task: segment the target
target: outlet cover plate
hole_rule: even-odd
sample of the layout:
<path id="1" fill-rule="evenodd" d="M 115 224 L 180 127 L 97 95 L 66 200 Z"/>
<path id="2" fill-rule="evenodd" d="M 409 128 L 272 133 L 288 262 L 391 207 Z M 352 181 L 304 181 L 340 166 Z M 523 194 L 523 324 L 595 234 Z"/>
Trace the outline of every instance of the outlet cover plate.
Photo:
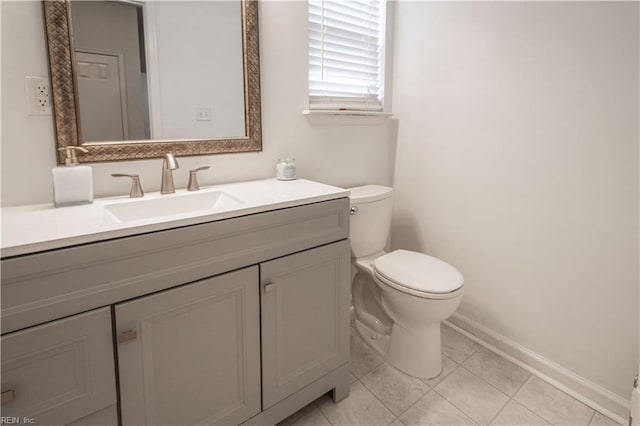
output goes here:
<path id="1" fill-rule="evenodd" d="M 211 113 L 211 108 L 205 107 L 201 108 L 196 108 L 196 121 L 210 121 L 212 120 Z"/>
<path id="2" fill-rule="evenodd" d="M 25 89 L 26 95 L 27 115 L 52 115 L 51 104 L 50 84 L 48 78 L 35 76 L 25 76 Z"/>

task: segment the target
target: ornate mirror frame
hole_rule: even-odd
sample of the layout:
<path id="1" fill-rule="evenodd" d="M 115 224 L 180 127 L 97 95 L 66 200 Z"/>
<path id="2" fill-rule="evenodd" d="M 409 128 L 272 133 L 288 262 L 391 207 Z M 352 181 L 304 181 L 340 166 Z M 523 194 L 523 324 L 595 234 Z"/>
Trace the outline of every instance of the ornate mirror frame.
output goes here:
<path id="1" fill-rule="evenodd" d="M 68 146 L 81 146 L 88 149 L 88 153 L 79 157 L 80 162 L 98 162 L 132 160 L 162 157 L 165 153 L 170 152 L 177 156 L 188 156 L 262 151 L 262 144 L 259 49 L 258 30 L 258 0 L 241 0 L 241 15 L 243 39 L 245 126 L 246 136 L 228 138 L 101 142 L 82 142 L 78 108 L 78 100 L 71 17 L 71 7 L 70 0 L 43 0 L 45 28 L 50 70 L 56 138 L 56 149 Z M 58 164 L 64 164 L 63 152 L 57 151 Z"/>

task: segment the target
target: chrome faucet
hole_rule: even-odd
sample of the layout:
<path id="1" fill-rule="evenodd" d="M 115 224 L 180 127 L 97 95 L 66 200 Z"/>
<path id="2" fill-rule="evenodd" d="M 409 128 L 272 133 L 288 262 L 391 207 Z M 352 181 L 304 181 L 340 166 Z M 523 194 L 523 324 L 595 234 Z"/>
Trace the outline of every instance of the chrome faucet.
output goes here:
<path id="1" fill-rule="evenodd" d="M 167 152 L 164 156 L 162 172 L 161 190 L 161 194 L 166 194 L 175 193 L 175 189 L 172 171 L 179 168 L 178 162 L 177 161 L 173 154 Z"/>

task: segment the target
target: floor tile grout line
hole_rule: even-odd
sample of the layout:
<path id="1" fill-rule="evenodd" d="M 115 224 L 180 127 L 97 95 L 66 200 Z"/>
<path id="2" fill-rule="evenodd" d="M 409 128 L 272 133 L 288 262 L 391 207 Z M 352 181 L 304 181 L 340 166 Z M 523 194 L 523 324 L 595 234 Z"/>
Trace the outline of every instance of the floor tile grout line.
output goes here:
<path id="1" fill-rule="evenodd" d="M 504 405 L 496 414 L 487 424 L 487 425 L 491 425 L 499 416 L 505 409 L 513 399 L 512 395 L 506 402 Z"/>
<path id="2" fill-rule="evenodd" d="M 518 391 L 512 396 L 507 394 L 492 384 L 482 378 L 471 371 L 464 365 L 475 353 L 479 351 L 483 347 L 479 345 L 479 347 L 462 363 L 447 376 L 447 378 L 453 374 L 458 368 L 462 368 L 468 372 L 472 375 L 496 390 L 507 397 L 508 399 L 503 406 L 499 409 L 497 413 L 488 424 L 495 420 L 497 417 L 513 398 Z M 451 401 L 446 398 L 446 397 L 436 390 L 436 386 L 442 383 L 446 378 L 433 387 L 433 390 L 441 396 L 469 418 L 472 418 L 458 407 Z M 524 382 L 527 383 L 530 377 Z M 525 386 L 523 384 L 521 387 Z M 472 419 L 474 422 L 476 420 Z"/>
<path id="3" fill-rule="evenodd" d="M 374 397 L 375 398 L 393 415 L 394 415 L 395 419 L 399 419 L 399 416 L 405 412 L 407 410 L 405 410 L 399 415 L 397 415 L 376 395 L 374 391 L 369 388 L 368 387 L 364 382 L 360 382 Z M 362 377 L 364 377 L 368 376 L 370 374 L 374 371 L 382 366 L 382 365 L 387 364 L 387 362 L 383 362 L 380 366 L 377 367 L 365 376 Z M 427 391 L 427 392 L 416 400 L 412 405 L 424 397 L 429 391 Z M 429 389 L 430 391 L 431 389 L 429 386 L 425 384 Z M 393 366 L 389 365 L 393 368 L 395 368 Z"/>
<path id="4" fill-rule="evenodd" d="M 520 386 L 516 392 L 512 395 L 510 395 L 492 383 L 490 383 L 486 380 L 476 374 L 463 365 L 460 366 L 463 368 L 493 388 L 499 391 L 504 395 L 508 396 L 510 400 L 512 398 L 513 398 L 524 385 Z M 526 381 L 525 379 L 526 384 L 529 380 L 528 376 Z"/>
<path id="5" fill-rule="evenodd" d="M 333 424 L 322 411 L 320 408 L 317 408 L 321 415 L 327 422 L 330 426 L 333 426 Z"/>
<path id="6" fill-rule="evenodd" d="M 463 410 L 460 408 L 458 406 L 448 399 L 434 388 L 432 390 L 436 393 L 455 408 L 461 413 L 475 424 L 477 425 L 481 425 L 483 424 L 479 422 L 474 419 Z"/>
<path id="7" fill-rule="evenodd" d="M 476 342 L 474 342 L 477 346 L 463 361 L 458 364 L 462 365 L 465 363 L 473 356 L 483 347 Z M 465 335 L 464 337 L 466 337 Z"/>
<path id="8" fill-rule="evenodd" d="M 423 384 L 428 387 L 428 390 L 408 407 L 404 410 L 397 416 L 394 412 L 363 382 L 361 380 L 386 364 L 394 368 L 381 356 L 383 361 L 379 364 L 375 366 L 372 370 L 365 374 L 360 378 L 356 378 L 382 405 L 393 415 L 394 415 L 396 419 L 400 420 L 400 416 L 407 412 L 409 409 L 427 395 L 435 386 L 432 387 L 421 380 Z M 447 356 L 447 358 L 451 359 L 457 366 L 445 377 L 447 377 L 460 366 L 456 361 Z M 357 336 L 362 340 L 365 345 L 371 349 L 363 338 L 357 334 L 357 330 L 355 330 Z M 447 355 L 441 354 L 445 356 Z"/>
<path id="9" fill-rule="evenodd" d="M 530 374 L 530 375 L 523 385 L 520 388 L 516 393 L 515 395 L 514 393 L 514 399 L 516 395 L 520 393 L 525 386 L 535 377 L 533 374 Z"/>
<path id="10" fill-rule="evenodd" d="M 375 365 L 371 370 L 366 373 L 361 376 L 363 377 L 358 377 L 351 371 L 350 371 L 353 376 L 358 380 L 366 376 L 386 362 L 383 355 L 381 354 L 370 345 L 366 341 L 363 337 L 359 335 L 358 331 L 354 327 L 354 333 L 351 337 L 359 339 L 366 348 L 374 353 L 378 357 L 381 359 L 381 362 Z"/>
<path id="11" fill-rule="evenodd" d="M 500 354 L 474 341 L 477 345 L 471 353 L 460 362 L 443 353 L 442 355 L 450 359 L 456 366 L 445 376 L 438 382 L 432 386 L 422 381 L 429 389 L 421 396 L 403 411 L 397 415 L 361 380 L 388 363 L 384 359 L 381 363 L 374 366 L 373 369 L 364 374 L 359 378 L 355 377 L 358 382 L 395 417 L 393 421 L 398 420 L 402 423 L 401 417 L 421 400 L 427 396 L 431 390 L 435 392 L 469 419 L 475 423 L 476 421 L 438 391 L 436 387 L 446 380 L 450 376 L 461 366 L 469 373 L 507 397 L 508 399 L 489 423 L 493 422 L 504 410 L 510 402 L 514 401 L 533 414 L 552 424 L 552 422 L 530 407 L 517 400 L 516 397 L 522 390 L 533 378 L 539 376 L 524 368 L 528 376 L 525 381 L 510 395 L 496 386 L 470 370 L 466 364 L 470 359 L 484 348 L 506 361 L 512 362 Z M 592 408 L 592 413 L 587 425 L 590 425 L 598 411 Z M 556 389 L 561 390 L 549 383 L 549 385 Z M 363 340 L 365 347 L 369 345 Z M 465 337 L 464 333 L 458 333 Z M 454 328 L 453 332 L 458 332 Z M 514 364 L 521 368 L 518 364 Z"/>
<path id="12" fill-rule="evenodd" d="M 529 375 L 525 381 L 523 383 L 514 393 L 512 397 L 512 399 L 520 392 L 531 379 L 533 376 L 534 375 L 525 370 Z"/>
<path id="13" fill-rule="evenodd" d="M 360 382 L 367 391 L 376 399 L 393 415 L 397 418 L 397 417 L 393 411 L 368 387 L 363 381 Z M 379 366 L 378 366 L 373 370 L 369 373 L 367 375 L 363 376 L 363 378 L 367 376 L 372 373 L 379 368 L 380 368 L 384 363 Z"/>
<path id="14" fill-rule="evenodd" d="M 526 385 L 528 383 L 535 377 L 538 377 L 533 374 L 530 374 L 530 376 L 522 387 L 514 395 L 512 399 L 545 421 L 551 425 L 555 425 L 555 423 L 549 419 L 544 416 L 543 414 L 538 412 L 531 407 L 530 407 L 523 402 L 516 399 L 515 398 L 518 394 Z M 555 387 L 556 386 L 550 385 L 551 386 Z"/>
<path id="15" fill-rule="evenodd" d="M 460 365 L 462 364 L 458 362 L 451 357 L 447 355 L 443 352 L 442 351 L 441 355 L 447 358 L 451 361 L 455 363 L 455 364 L 459 366 Z"/>
<path id="16" fill-rule="evenodd" d="M 469 355 L 460 362 L 457 364 L 461 365 L 465 363 L 467 361 L 474 355 L 482 348 L 484 347 L 484 346 L 462 333 L 446 324 L 442 323 L 441 326 L 441 330 L 443 325 L 448 328 L 455 333 L 469 340 L 476 346 Z"/>
<path id="17" fill-rule="evenodd" d="M 325 394 L 314 400 L 312 403 L 314 406 L 327 421 L 331 426 L 334 426 L 324 414 L 318 402 L 321 399 L 327 394 L 325 392 Z"/>
<path id="18" fill-rule="evenodd" d="M 536 412 L 530 408 L 526 406 L 514 398 L 512 398 L 512 401 L 516 404 L 520 405 L 522 407 L 526 410 L 535 415 L 541 419 L 546 422 L 550 425 L 553 425 L 553 423 L 544 418 L 541 414 Z"/>
<path id="19" fill-rule="evenodd" d="M 456 363 L 456 367 L 439 382 L 437 383 L 433 386 L 431 386 L 425 383 L 425 385 L 429 387 L 429 389 L 426 393 L 413 403 L 398 416 L 398 418 L 403 415 L 421 400 L 427 396 L 431 391 L 433 391 L 439 395 L 439 393 L 435 391 L 435 387 L 444 380 L 448 377 L 456 370 L 460 367 L 460 365 Z"/>
<path id="20" fill-rule="evenodd" d="M 478 423 L 464 411 L 438 391 L 436 388 L 458 370 L 461 366 L 470 374 L 496 390 L 508 398 L 502 406 L 488 423 L 494 422 L 504 411 L 508 405 L 512 403 L 520 405 L 524 409 L 537 416 L 542 420 L 550 424 L 554 424 L 543 415 L 526 404 L 516 399 L 525 387 L 529 383 L 536 378 L 541 380 L 553 388 L 565 394 L 565 392 L 538 376 L 528 369 L 523 370 L 529 375 L 520 386 L 510 395 L 474 372 L 468 367 L 467 362 L 484 349 L 492 353 L 496 356 L 508 362 L 513 363 L 512 361 L 492 349 L 474 341 L 477 346 L 460 362 L 443 353 L 442 356 L 450 360 L 454 366 L 448 374 L 432 385 L 428 384 L 421 380 L 426 387 L 426 392 L 420 396 L 404 410 L 397 415 L 391 409 L 377 394 L 365 384 L 363 380 L 368 376 L 385 365 L 396 368 L 392 366 L 376 351 L 373 352 L 381 358 L 381 362 L 368 369 L 364 369 L 368 371 L 359 378 L 352 374 L 354 379 L 353 385 L 357 382 L 381 404 L 393 417 L 391 423 L 395 422 L 404 423 L 400 417 L 404 415 L 423 399 L 432 391 L 443 399 L 473 423 Z M 590 425 L 599 411 L 588 406 L 592 411 L 589 421 L 584 425 Z M 333 425 L 325 414 L 320 408 L 318 404 L 314 401 L 316 407 L 328 424 Z M 371 349 L 367 342 L 356 332 L 354 337 L 359 338 L 364 346 Z M 465 337 L 468 337 L 454 329 L 451 329 Z M 515 362 L 514 364 L 522 369 L 522 367 Z M 572 395 L 567 395 L 572 398 L 575 399 Z"/>
<path id="21" fill-rule="evenodd" d="M 540 413 L 539 413 L 532 408 L 520 401 L 516 399 L 516 397 L 525 386 L 533 379 L 534 375 L 530 373 L 528 374 L 530 374 L 528 378 L 524 383 L 513 396 L 512 399 L 517 403 L 521 405 L 525 408 L 544 420 L 550 424 L 554 424 L 550 421 Z"/>
<path id="22" fill-rule="evenodd" d="M 488 425 L 492 425 L 493 423 L 500 415 L 506 408 L 513 399 L 514 398 L 510 398 L 505 404 L 497 413 L 487 424 Z"/>
<path id="23" fill-rule="evenodd" d="M 514 357 L 471 333 L 459 326 L 453 323 L 443 323 L 442 324 L 454 331 L 466 337 L 487 350 L 513 363 L 528 372 L 531 377 L 535 377 L 575 400 L 585 406 L 596 412 L 600 412 L 597 409 L 564 390 L 555 385 L 557 382 L 536 368 L 514 358 Z M 519 362 L 515 362 L 511 359 L 514 359 Z"/>
<path id="24" fill-rule="evenodd" d="M 431 391 L 433 391 L 439 395 L 439 393 L 435 391 L 435 387 L 440 383 L 443 381 L 452 374 L 456 370 L 460 367 L 460 366 L 461 365 L 454 361 L 456 365 L 456 367 L 452 370 L 447 375 L 443 377 L 441 381 L 432 386 L 429 385 L 425 383 L 425 385 L 429 387 L 429 390 L 422 396 L 408 407 L 399 415 L 398 414 L 398 419 L 408 411 L 421 400 L 427 396 Z M 451 357 L 446 357 L 449 358 Z"/>
<path id="25" fill-rule="evenodd" d="M 398 416 L 398 419 L 401 421 L 400 417 L 405 414 L 414 406 L 421 400 L 426 397 L 429 393 L 433 391 L 435 392 L 433 388 L 430 388 L 425 394 L 413 403 Z"/>
<path id="26" fill-rule="evenodd" d="M 500 354 L 495 353 L 493 354 L 508 362 L 525 371 L 528 375 L 527 379 L 518 388 L 513 395 L 509 395 L 504 391 L 500 389 L 495 385 L 491 383 L 468 368 L 465 364 L 471 357 L 467 358 L 464 363 L 458 365 L 463 368 L 467 371 L 476 377 L 480 379 L 491 386 L 507 396 L 512 400 L 515 396 L 526 384 L 534 375 L 530 372 L 522 368 L 516 364 L 501 356 Z M 476 352 L 483 348 L 482 345 Z"/>
<path id="27" fill-rule="evenodd" d="M 319 405 L 315 402 L 318 401 L 321 397 L 313 401 L 315 408 L 320 412 L 320 413 L 322 417 L 326 420 L 329 425 L 333 426 L 333 424 L 329 419 L 323 412 Z"/>
<path id="28" fill-rule="evenodd" d="M 420 379 L 421 381 L 427 385 L 431 389 L 435 388 L 436 386 L 450 376 L 453 372 L 457 370 L 461 365 L 449 357 L 444 354 L 441 356 L 445 356 L 455 364 L 455 366 L 448 374 L 444 376 L 436 383 L 432 386 L 428 384 L 422 379 Z M 439 375 L 435 377 L 430 379 L 425 379 L 428 380 L 432 380 L 438 377 L 439 377 Z M 439 374 L 442 374 L 442 370 L 441 373 Z"/>
<path id="29" fill-rule="evenodd" d="M 589 426 L 593 418 L 598 411 L 576 399 L 570 395 L 558 388 L 554 385 L 545 381 L 536 375 L 531 372 L 529 378 L 513 397 L 515 401 L 553 426 L 555 423 L 538 412 L 524 403 L 514 398 L 517 397 L 516 396 L 528 382 L 536 378 L 544 383 L 549 386 L 550 386 L 556 390 L 561 392 L 577 401 L 593 411 L 592 415 L 589 421 L 585 426 Z"/>
<path id="30" fill-rule="evenodd" d="M 471 371 L 463 365 L 460 365 L 462 368 L 494 389 L 498 391 L 509 398 L 511 400 L 512 396 L 507 394 L 507 393 L 498 388 L 494 385 L 488 382 L 488 381 L 477 375 L 473 372 Z"/>

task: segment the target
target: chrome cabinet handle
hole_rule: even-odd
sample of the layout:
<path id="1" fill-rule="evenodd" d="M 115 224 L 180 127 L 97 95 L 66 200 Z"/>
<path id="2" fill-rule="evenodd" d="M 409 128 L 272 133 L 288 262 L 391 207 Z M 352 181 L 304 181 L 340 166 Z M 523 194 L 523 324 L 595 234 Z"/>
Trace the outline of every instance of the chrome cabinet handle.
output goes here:
<path id="1" fill-rule="evenodd" d="M 129 197 L 132 198 L 139 198 L 145 196 L 140 182 L 139 174 L 130 174 L 114 173 L 110 175 L 113 177 L 128 177 L 132 179 L 132 183 L 130 192 Z"/>
<path id="2" fill-rule="evenodd" d="M 354 215 L 358 214 L 359 210 L 357 206 L 352 206 L 350 209 L 350 215 Z"/>
<path id="3" fill-rule="evenodd" d="M 0 397 L 0 405 L 4 405 L 15 400 L 15 392 L 12 388 L 8 390 L 4 391 L 1 392 Z"/>

